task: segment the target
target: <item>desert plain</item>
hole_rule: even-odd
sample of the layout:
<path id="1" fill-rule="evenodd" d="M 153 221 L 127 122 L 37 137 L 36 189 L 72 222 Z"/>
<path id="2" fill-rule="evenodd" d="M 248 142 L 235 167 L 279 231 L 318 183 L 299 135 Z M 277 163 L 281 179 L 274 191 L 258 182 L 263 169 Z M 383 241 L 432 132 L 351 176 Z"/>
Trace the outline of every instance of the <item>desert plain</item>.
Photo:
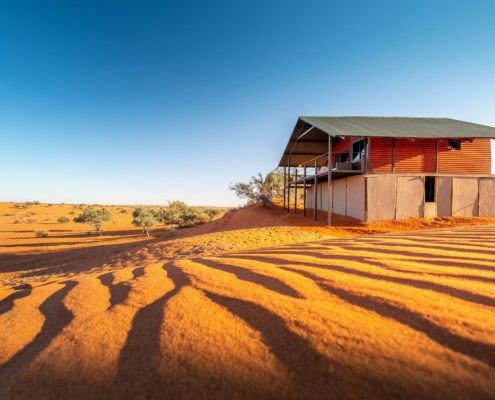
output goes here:
<path id="1" fill-rule="evenodd" d="M 495 220 L 476 218 L 442 218 L 367 224 L 335 215 L 333 227 L 326 227 L 324 212 L 315 223 L 311 217 L 287 212 L 276 205 L 270 209 L 254 206 L 232 212 L 201 226 L 172 230 L 160 224 L 149 239 L 131 224 L 133 207 L 108 207 L 114 216 L 102 236 L 91 232 L 91 227 L 71 222 L 63 224 L 56 222 L 63 214 L 71 219 L 82 211 L 75 205 L 39 204 L 17 209 L 13 203 L 0 203 L 0 399 L 162 399 L 169 398 L 192 399 L 381 399 L 385 398 L 426 399 L 495 399 Z M 49 230 L 48 237 L 36 237 L 35 230 Z"/>

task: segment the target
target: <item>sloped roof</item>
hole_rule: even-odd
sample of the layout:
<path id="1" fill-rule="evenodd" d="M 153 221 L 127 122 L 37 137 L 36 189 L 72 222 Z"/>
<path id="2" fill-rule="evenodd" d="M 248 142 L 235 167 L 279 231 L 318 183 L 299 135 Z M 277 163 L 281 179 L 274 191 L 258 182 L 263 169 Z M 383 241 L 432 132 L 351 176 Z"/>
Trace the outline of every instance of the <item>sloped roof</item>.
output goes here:
<path id="1" fill-rule="evenodd" d="M 326 153 L 328 149 L 328 134 L 337 139 L 350 136 L 357 137 L 415 138 L 431 138 L 435 139 L 446 138 L 460 139 L 481 138 L 495 138 L 495 127 L 486 126 L 447 118 L 400 117 L 332 116 L 301 116 L 298 120 L 278 166 L 287 165 L 289 154 L 291 158 L 291 165 L 299 165 L 316 156 Z M 306 132 L 308 133 L 301 137 Z"/>

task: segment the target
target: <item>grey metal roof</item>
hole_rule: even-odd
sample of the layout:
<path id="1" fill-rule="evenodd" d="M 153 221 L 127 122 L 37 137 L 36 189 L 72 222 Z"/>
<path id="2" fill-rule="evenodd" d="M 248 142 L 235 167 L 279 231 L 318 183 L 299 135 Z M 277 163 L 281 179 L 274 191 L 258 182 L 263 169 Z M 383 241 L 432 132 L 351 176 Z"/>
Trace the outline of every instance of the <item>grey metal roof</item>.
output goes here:
<path id="1" fill-rule="evenodd" d="M 328 151 L 328 135 L 335 137 L 337 142 L 341 138 L 349 136 L 358 137 L 416 138 L 467 138 L 495 138 L 495 128 L 487 126 L 446 118 L 401 117 L 331 116 L 303 116 L 298 119 L 288 143 L 278 166 L 288 165 L 289 154 L 291 166 L 299 165 L 311 159 Z"/>
<path id="2" fill-rule="evenodd" d="M 491 127 L 457 120 L 446 118 L 399 117 L 339 117 L 312 116 L 308 117 L 300 117 L 300 119 L 312 125 L 333 136 L 350 136 L 404 138 L 480 138 L 484 137 L 495 138 L 495 128 Z"/>

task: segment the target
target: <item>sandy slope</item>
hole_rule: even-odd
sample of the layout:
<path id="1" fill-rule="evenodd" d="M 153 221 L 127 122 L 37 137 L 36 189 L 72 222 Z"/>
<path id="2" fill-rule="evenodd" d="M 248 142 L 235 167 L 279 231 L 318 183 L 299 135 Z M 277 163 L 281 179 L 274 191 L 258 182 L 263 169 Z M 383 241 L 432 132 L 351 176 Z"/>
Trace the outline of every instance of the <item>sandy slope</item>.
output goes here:
<path id="1" fill-rule="evenodd" d="M 275 210 L 243 210 L 215 223 L 177 233 L 172 237 L 117 244 L 84 244 L 74 248 L 1 255 L 4 286 L 0 290 L 0 399 L 27 398 L 311 398 L 443 398 L 472 399 L 495 398 L 495 225 L 474 226 L 340 238 L 336 235 L 358 234 L 356 230 L 304 226 Z M 262 229 L 251 226 L 255 216 L 266 224 Z M 354 226 L 363 233 L 377 228 Z M 226 243 L 239 245 L 226 248 Z"/>

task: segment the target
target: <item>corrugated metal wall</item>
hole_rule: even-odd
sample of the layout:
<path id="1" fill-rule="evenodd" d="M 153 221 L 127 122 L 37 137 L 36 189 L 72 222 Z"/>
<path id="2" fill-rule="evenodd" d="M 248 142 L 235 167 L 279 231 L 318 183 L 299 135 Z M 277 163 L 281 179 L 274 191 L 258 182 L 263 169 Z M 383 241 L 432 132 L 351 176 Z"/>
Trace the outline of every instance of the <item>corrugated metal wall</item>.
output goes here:
<path id="1" fill-rule="evenodd" d="M 370 167 L 372 171 L 377 172 L 392 172 L 392 139 L 386 138 L 369 138 L 370 163 Z"/>
<path id="2" fill-rule="evenodd" d="M 461 140 L 461 150 L 448 150 L 449 142 L 447 138 L 439 142 L 439 173 L 462 173 L 491 174 L 491 160 L 490 139 L 475 139 L 471 142 L 467 140 Z M 435 173 L 436 139 L 417 139 L 413 141 L 406 139 L 395 139 L 395 173 L 421 172 Z M 384 138 L 370 138 L 370 166 L 372 172 L 392 172 L 392 139 Z"/>
<path id="3" fill-rule="evenodd" d="M 478 139 L 475 139 L 471 142 L 465 140 L 461 140 L 461 150 L 448 150 L 448 140 L 439 141 L 439 172 L 444 173 L 470 173 L 491 174 L 491 160 L 490 139 L 486 138 L 482 138 Z"/>
<path id="4" fill-rule="evenodd" d="M 427 139 L 417 139 L 413 141 L 406 139 L 395 139 L 395 172 L 435 172 L 435 159 L 436 147 L 435 140 Z"/>

